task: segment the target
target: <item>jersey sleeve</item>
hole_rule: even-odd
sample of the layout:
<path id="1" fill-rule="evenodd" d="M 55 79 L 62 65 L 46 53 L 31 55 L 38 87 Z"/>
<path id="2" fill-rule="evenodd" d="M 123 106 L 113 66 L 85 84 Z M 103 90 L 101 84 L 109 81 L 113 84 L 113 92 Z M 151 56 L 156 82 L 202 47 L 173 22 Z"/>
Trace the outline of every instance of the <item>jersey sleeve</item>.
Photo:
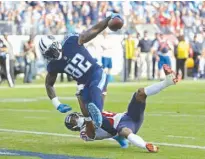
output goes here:
<path id="1" fill-rule="evenodd" d="M 62 64 L 62 61 L 58 60 L 54 60 L 54 61 L 49 62 L 47 66 L 47 72 L 52 73 L 63 73 L 64 69 L 63 71 L 64 68 Z"/>
<path id="2" fill-rule="evenodd" d="M 75 43 L 77 42 L 78 44 L 78 40 L 79 34 L 77 33 L 71 33 L 66 36 L 65 37 L 62 43 L 63 46 L 67 40 L 71 41 Z"/>
<path id="3" fill-rule="evenodd" d="M 48 62 L 47 68 L 47 72 L 52 73 L 52 72 L 56 72 L 56 70 L 54 66 L 55 65 L 52 60 L 49 64 Z"/>
<path id="4" fill-rule="evenodd" d="M 84 126 L 80 131 L 80 138 L 85 141 L 94 141 L 95 139 L 96 138 L 93 139 L 89 138 L 86 132 L 86 126 Z"/>
<path id="5" fill-rule="evenodd" d="M 50 63 L 47 65 L 47 72 L 50 72 L 48 73 L 52 72 L 52 67 Z"/>

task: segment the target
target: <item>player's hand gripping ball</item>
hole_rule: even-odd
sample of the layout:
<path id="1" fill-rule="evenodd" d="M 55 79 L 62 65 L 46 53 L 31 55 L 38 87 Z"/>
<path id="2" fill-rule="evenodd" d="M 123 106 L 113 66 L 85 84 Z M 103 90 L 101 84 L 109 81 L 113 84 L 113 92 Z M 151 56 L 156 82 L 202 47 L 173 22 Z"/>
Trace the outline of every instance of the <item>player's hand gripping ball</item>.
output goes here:
<path id="1" fill-rule="evenodd" d="M 113 31 L 118 31 L 116 30 L 121 29 L 124 23 L 123 19 L 122 18 L 119 14 L 113 13 L 112 12 L 111 18 L 108 23 L 108 28 Z"/>

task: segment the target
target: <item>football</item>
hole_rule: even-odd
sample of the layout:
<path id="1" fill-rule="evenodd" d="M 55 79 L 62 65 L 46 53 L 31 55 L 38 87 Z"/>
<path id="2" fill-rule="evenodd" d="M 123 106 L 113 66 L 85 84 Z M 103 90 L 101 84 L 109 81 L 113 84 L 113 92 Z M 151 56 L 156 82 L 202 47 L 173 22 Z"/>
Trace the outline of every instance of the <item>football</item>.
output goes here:
<path id="1" fill-rule="evenodd" d="M 108 28 L 113 31 L 118 31 L 116 30 L 121 29 L 124 23 L 122 19 L 118 17 L 116 17 L 114 18 L 109 20 L 108 24 Z"/>

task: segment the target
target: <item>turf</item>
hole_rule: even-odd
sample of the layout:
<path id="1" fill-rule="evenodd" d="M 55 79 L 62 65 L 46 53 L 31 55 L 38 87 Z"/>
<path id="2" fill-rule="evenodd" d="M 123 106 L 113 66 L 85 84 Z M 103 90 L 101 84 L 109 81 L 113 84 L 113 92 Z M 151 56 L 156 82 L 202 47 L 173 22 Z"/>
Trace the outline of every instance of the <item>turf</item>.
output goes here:
<path id="1" fill-rule="evenodd" d="M 150 97 L 147 100 L 146 114 L 144 123 L 138 134 L 147 141 L 159 143 L 160 151 L 155 154 L 148 153 L 144 150 L 131 146 L 127 149 L 120 149 L 117 143 L 110 141 L 100 141 L 85 143 L 80 138 L 65 136 L 27 134 L 27 133 L 4 132 L 0 130 L 0 149 L 3 148 L 13 150 L 19 150 L 36 152 L 50 154 L 59 154 L 73 156 L 80 156 L 106 158 L 117 159 L 133 158 L 150 159 L 197 159 L 204 158 L 205 154 L 205 82 L 203 81 L 196 82 L 190 81 L 184 81 L 176 86 L 170 87 L 158 94 Z M 24 130 L 31 131 L 46 132 L 63 134 L 78 135 L 78 133 L 71 132 L 65 129 L 64 122 L 65 114 L 62 114 L 55 110 L 48 99 L 44 88 L 31 88 L 16 88 L 12 89 L 8 88 L 0 89 L 0 129 Z M 153 82 L 140 82 L 142 83 L 114 84 L 109 84 L 108 93 L 105 104 L 105 110 L 120 112 L 126 111 L 127 105 L 134 91 L 141 87 L 151 84 Z M 79 111 L 79 107 L 74 95 L 76 88 L 72 87 L 57 87 L 56 91 L 62 102 L 68 103 L 72 106 L 74 111 Z M 204 149 L 190 148 L 185 148 L 184 145 L 194 145 L 204 147 Z M 160 144 L 162 143 L 171 144 L 179 144 L 183 147 L 164 146 Z M 19 157 L 0 156 L 0 158 L 14 159 Z"/>

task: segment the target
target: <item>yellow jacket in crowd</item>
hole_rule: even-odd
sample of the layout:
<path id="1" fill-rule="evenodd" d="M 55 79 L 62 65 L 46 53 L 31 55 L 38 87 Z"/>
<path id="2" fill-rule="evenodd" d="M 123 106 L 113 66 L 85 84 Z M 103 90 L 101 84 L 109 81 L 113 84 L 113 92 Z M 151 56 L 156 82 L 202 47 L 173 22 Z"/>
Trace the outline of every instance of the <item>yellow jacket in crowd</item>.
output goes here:
<path id="1" fill-rule="evenodd" d="M 188 43 L 184 41 L 180 41 L 177 47 L 177 58 L 180 59 L 184 59 L 188 58 L 189 52 L 189 50 L 190 48 Z"/>
<path id="2" fill-rule="evenodd" d="M 135 41 L 131 39 L 126 39 L 125 41 L 126 55 L 126 59 L 132 59 L 134 57 L 135 49 Z"/>

